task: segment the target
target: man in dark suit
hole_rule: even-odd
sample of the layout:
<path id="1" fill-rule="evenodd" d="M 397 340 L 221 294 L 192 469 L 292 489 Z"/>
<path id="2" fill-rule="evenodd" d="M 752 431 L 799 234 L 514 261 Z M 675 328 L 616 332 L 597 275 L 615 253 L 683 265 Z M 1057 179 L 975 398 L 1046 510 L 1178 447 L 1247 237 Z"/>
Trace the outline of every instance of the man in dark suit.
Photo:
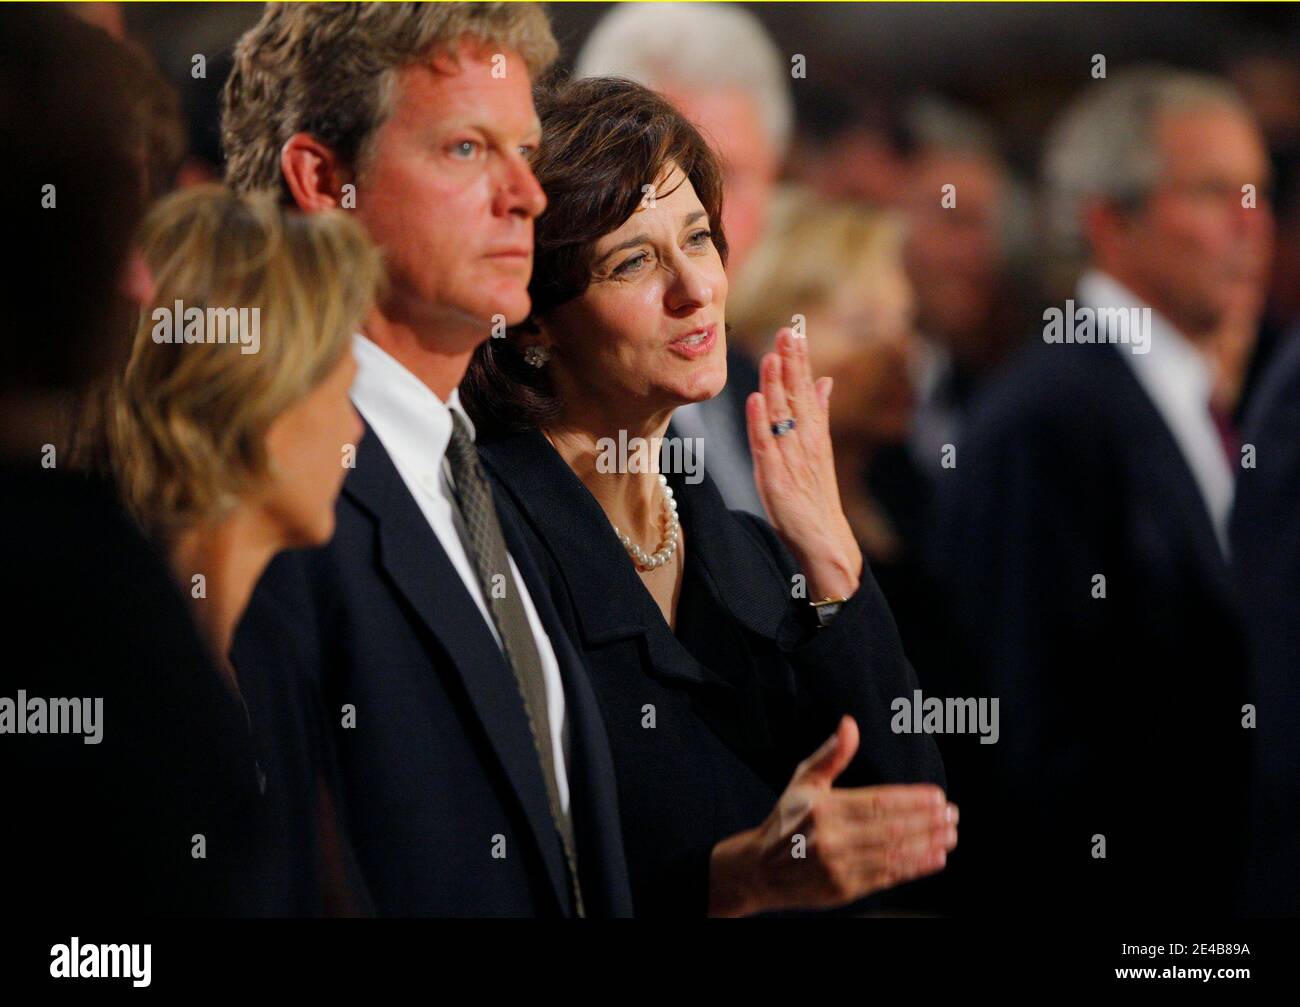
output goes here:
<path id="1" fill-rule="evenodd" d="M 1251 653 L 1247 700 L 1256 707 L 1257 725 L 1252 735 L 1249 841 L 1242 911 L 1253 915 L 1300 915 L 1300 698 L 1300 330 L 1293 330 L 1260 382 L 1257 398 L 1246 419 L 1242 440 L 1255 451 L 1254 464 L 1241 471 L 1230 525 L 1233 559 Z"/>
<path id="2" fill-rule="evenodd" d="M 222 116 L 231 185 L 240 190 L 273 188 L 305 211 L 353 208 L 386 254 L 390 287 L 355 341 L 359 372 L 352 396 L 369 429 L 361 446 L 340 445 L 343 464 L 353 464 L 338 504 L 336 535 L 327 549 L 285 556 L 268 570 L 249 611 L 274 603 L 290 615 L 284 625 L 314 671 L 338 757 L 346 810 L 366 888 L 383 915 L 510 916 L 630 915 L 631 907 L 610 755 L 591 687 L 511 520 L 498 512 L 455 391 L 477 344 L 527 316 L 534 220 L 546 203 L 526 159 L 541 138 L 529 84 L 557 55 L 545 14 L 531 4 L 329 5 L 274 6 L 240 42 Z M 240 671 L 260 664 L 253 640 L 241 636 L 233 656 Z"/>
<path id="3" fill-rule="evenodd" d="M 1089 914 L 1124 909 L 1203 912 L 1227 909 L 1239 855 L 1245 763 L 1243 644 L 1226 562 L 1227 517 L 1240 456 L 1212 405 L 1211 342 L 1242 285 L 1256 282 L 1267 261 L 1269 210 L 1243 202 L 1243 185 L 1266 186 L 1268 166 L 1258 131 L 1232 92 L 1211 78 L 1156 69 L 1129 71 L 1092 90 L 1067 113 L 1051 139 L 1046 165 L 1049 205 L 1064 236 L 1085 244 L 1090 261 L 1071 302 L 1045 311 L 1043 340 L 1012 363 L 977 406 L 944 486 L 936 564 L 946 582 L 969 661 L 953 667 L 949 691 L 1001 698 L 1001 740 L 993 746 L 959 743 L 945 750 L 954 798 L 963 808 L 964 842 L 952 865 L 965 879 L 966 909 Z"/>

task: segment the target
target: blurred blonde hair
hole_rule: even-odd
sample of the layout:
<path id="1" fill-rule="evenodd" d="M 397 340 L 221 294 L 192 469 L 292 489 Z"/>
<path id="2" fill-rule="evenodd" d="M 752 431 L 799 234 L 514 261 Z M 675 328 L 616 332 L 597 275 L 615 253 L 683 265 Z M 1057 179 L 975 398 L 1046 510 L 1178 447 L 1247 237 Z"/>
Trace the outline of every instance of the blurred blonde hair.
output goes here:
<path id="1" fill-rule="evenodd" d="M 840 286 L 873 264 L 897 266 L 901 263 L 902 223 L 893 213 L 858 203 L 824 198 L 804 188 L 788 184 L 777 192 L 769 209 L 761 241 L 730 288 L 727 304 L 727 319 L 737 344 L 755 356 L 767 351 L 778 328 L 790 325 L 793 314 L 805 314 L 824 308 L 833 300 Z"/>
<path id="2" fill-rule="evenodd" d="M 240 197 L 217 185 L 180 191 L 158 203 L 145 220 L 138 243 L 157 283 L 153 302 L 141 312 L 126 370 L 109 385 L 91 411 L 90 422 L 98 427 L 90 441 L 98 455 L 86 458 L 111 474 L 128 510 L 149 533 L 165 544 L 181 530 L 219 518 L 268 477 L 265 437 L 275 419 L 315 388 L 338 364 L 374 300 L 383 273 L 379 256 L 360 225 L 340 211 L 307 215 L 279 207 L 273 194 Z M 156 343 L 154 310 L 172 309 L 176 301 L 204 311 L 203 342 Z M 251 354 L 237 341 L 215 342 L 224 329 L 206 309 L 259 309 L 260 346 Z"/>

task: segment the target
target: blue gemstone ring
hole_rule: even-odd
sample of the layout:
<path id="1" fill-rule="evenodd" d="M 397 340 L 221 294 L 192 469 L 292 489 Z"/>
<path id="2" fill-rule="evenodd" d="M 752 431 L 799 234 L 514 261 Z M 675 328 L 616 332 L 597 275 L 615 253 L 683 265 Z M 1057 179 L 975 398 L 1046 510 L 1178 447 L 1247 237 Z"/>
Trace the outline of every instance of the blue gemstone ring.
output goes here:
<path id="1" fill-rule="evenodd" d="M 780 437 L 795 429 L 796 425 L 796 419 L 792 417 L 775 422 L 771 426 L 771 432 L 774 437 Z"/>

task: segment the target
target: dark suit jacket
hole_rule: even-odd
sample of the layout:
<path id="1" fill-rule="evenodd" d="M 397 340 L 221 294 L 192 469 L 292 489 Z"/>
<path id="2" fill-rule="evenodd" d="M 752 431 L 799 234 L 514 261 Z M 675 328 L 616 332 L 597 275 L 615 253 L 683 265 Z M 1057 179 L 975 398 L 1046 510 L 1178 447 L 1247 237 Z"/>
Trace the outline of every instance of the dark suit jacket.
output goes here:
<path id="1" fill-rule="evenodd" d="M 1250 840 L 1243 911 L 1253 914 L 1300 915 L 1300 333 L 1294 332 L 1261 382 L 1256 406 L 1248 415 L 1242 441 L 1256 446 L 1256 465 L 1240 471 L 1231 527 L 1234 571 L 1239 585 L 1251 652 L 1248 701 L 1257 706 L 1258 725 L 1253 735 Z"/>
<path id="2" fill-rule="evenodd" d="M 366 885 L 381 916 L 559 916 L 573 913 L 564 861 L 518 686 L 482 616 L 377 436 L 365 438 L 338 502 L 336 535 L 323 549 L 284 554 L 271 565 L 252 599 L 251 610 L 275 601 L 289 614 L 283 625 L 313 670 L 337 749 L 350 829 Z M 591 689 L 516 530 L 503 514 L 502 529 L 553 645 L 564 680 L 571 746 L 567 764 L 580 875 L 588 916 L 631 914 L 610 754 Z M 504 837 L 505 858 L 493 858 L 495 837 Z M 344 726 L 347 705 L 355 712 L 355 726 Z"/>
<path id="3" fill-rule="evenodd" d="M 312 673 L 297 650 L 295 636 L 284 631 L 290 616 L 268 592 L 243 620 L 232 656 L 253 734 L 263 798 L 251 828 L 255 841 L 248 864 L 238 873 L 238 916 L 306 917 L 373 914 L 373 909 L 356 861 L 347 826 L 346 799 L 342 791 L 333 740 Z"/>
<path id="4" fill-rule="evenodd" d="M 962 843 L 952 867 L 968 881 L 966 908 L 976 912 L 1039 910 L 1073 914 L 1131 909 L 1204 912 L 1224 909 L 1241 838 L 1245 732 L 1241 727 L 1244 657 L 1238 617 L 1226 565 L 1197 485 L 1165 423 L 1115 345 L 1038 345 L 1020 355 L 977 405 L 942 487 L 935 567 L 943 573 L 968 658 L 948 669 L 950 694 L 1001 697 L 1001 740 L 990 747 L 955 738 L 945 751 L 962 817 Z M 1092 857 L 1096 835 L 1105 836 L 1105 860 Z M 1094 597 L 1094 575 L 1105 576 L 1105 598 Z"/>
<path id="5" fill-rule="evenodd" d="M 10 812 L 0 834 L 0 858 L 7 867 L 4 901 L 14 919 L 55 916 L 67 920 L 166 915 L 222 916 L 236 911 L 231 889 L 246 863 L 251 819 L 260 800 L 248 722 L 237 697 L 214 668 L 166 564 L 122 511 L 110 486 L 54 470 L 0 466 L 0 555 L 4 589 L 0 628 L 10 650 L 0 668 L 0 697 L 102 699 L 102 735 L 99 744 L 85 744 L 81 734 L 0 734 L 0 787 Z"/>
<path id="6" fill-rule="evenodd" d="M 764 820 L 798 765 L 831 735 L 842 713 L 857 717 L 862 747 L 839 782 L 849 785 L 890 782 L 945 782 L 934 740 L 890 732 L 890 701 L 915 689 L 915 677 L 903 655 L 889 610 L 868 570 L 858 592 L 829 628 L 818 630 L 807 602 L 792 599 L 794 562 L 765 521 L 727 509 L 710 479 L 694 486 L 672 479 L 684 531 L 686 568 L 675 636 L 640 580 L 599 505 L 545 438 L 536 432 L 502 438 L 482 447 L 483 457 L 527 525 L 529 546 L 545 573 L 562 618 L 588 662 L 613 749 L 633 890 L 639 914 L 703 915 L 707 909 L 709 855 L 717 842 Z"/>

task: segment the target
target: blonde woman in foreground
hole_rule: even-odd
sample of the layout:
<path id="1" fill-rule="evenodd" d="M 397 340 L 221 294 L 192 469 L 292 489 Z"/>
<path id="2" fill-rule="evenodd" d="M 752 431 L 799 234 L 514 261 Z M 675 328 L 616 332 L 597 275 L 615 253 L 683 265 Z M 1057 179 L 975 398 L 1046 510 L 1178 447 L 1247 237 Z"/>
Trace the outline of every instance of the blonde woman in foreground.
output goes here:
<path id="1" fill-rule="evenodd" d="M 229 687 L 246 706 L 255 752 L 260 803 L 247 853 L 207 850 L 207 856 L 238 856 L 232 912 L 251 915 L 308 915 L 365 912 L 367 900 L 354 871 L 334 782 L 334 761 L 305 681 L 310 663 L 290 649 L 278 619 L 269 614 L 240 627 L 240 638 L 250 635 L 280 641 L 270 652 L 278 658 L 242 665 L 231 656 L 235 631 L 265 565 L 281 550 L 321 545 L 333 535 L 335 501 L 363 427 L 348 397 L 355 370 L 350 340 L 373 301 L 381 275 L 380 259 L 360 227 L 341 213 L 306 216 L 279 208 L 271 197 L 238 197 L 218 186 L 174 194 L 157 205 L 144 224 L 139 244 L 157 285 L 152 304 L 141 313 L 128 364 L 104 398 L 96 439 L 128 510 L 164 551 Z"/>

